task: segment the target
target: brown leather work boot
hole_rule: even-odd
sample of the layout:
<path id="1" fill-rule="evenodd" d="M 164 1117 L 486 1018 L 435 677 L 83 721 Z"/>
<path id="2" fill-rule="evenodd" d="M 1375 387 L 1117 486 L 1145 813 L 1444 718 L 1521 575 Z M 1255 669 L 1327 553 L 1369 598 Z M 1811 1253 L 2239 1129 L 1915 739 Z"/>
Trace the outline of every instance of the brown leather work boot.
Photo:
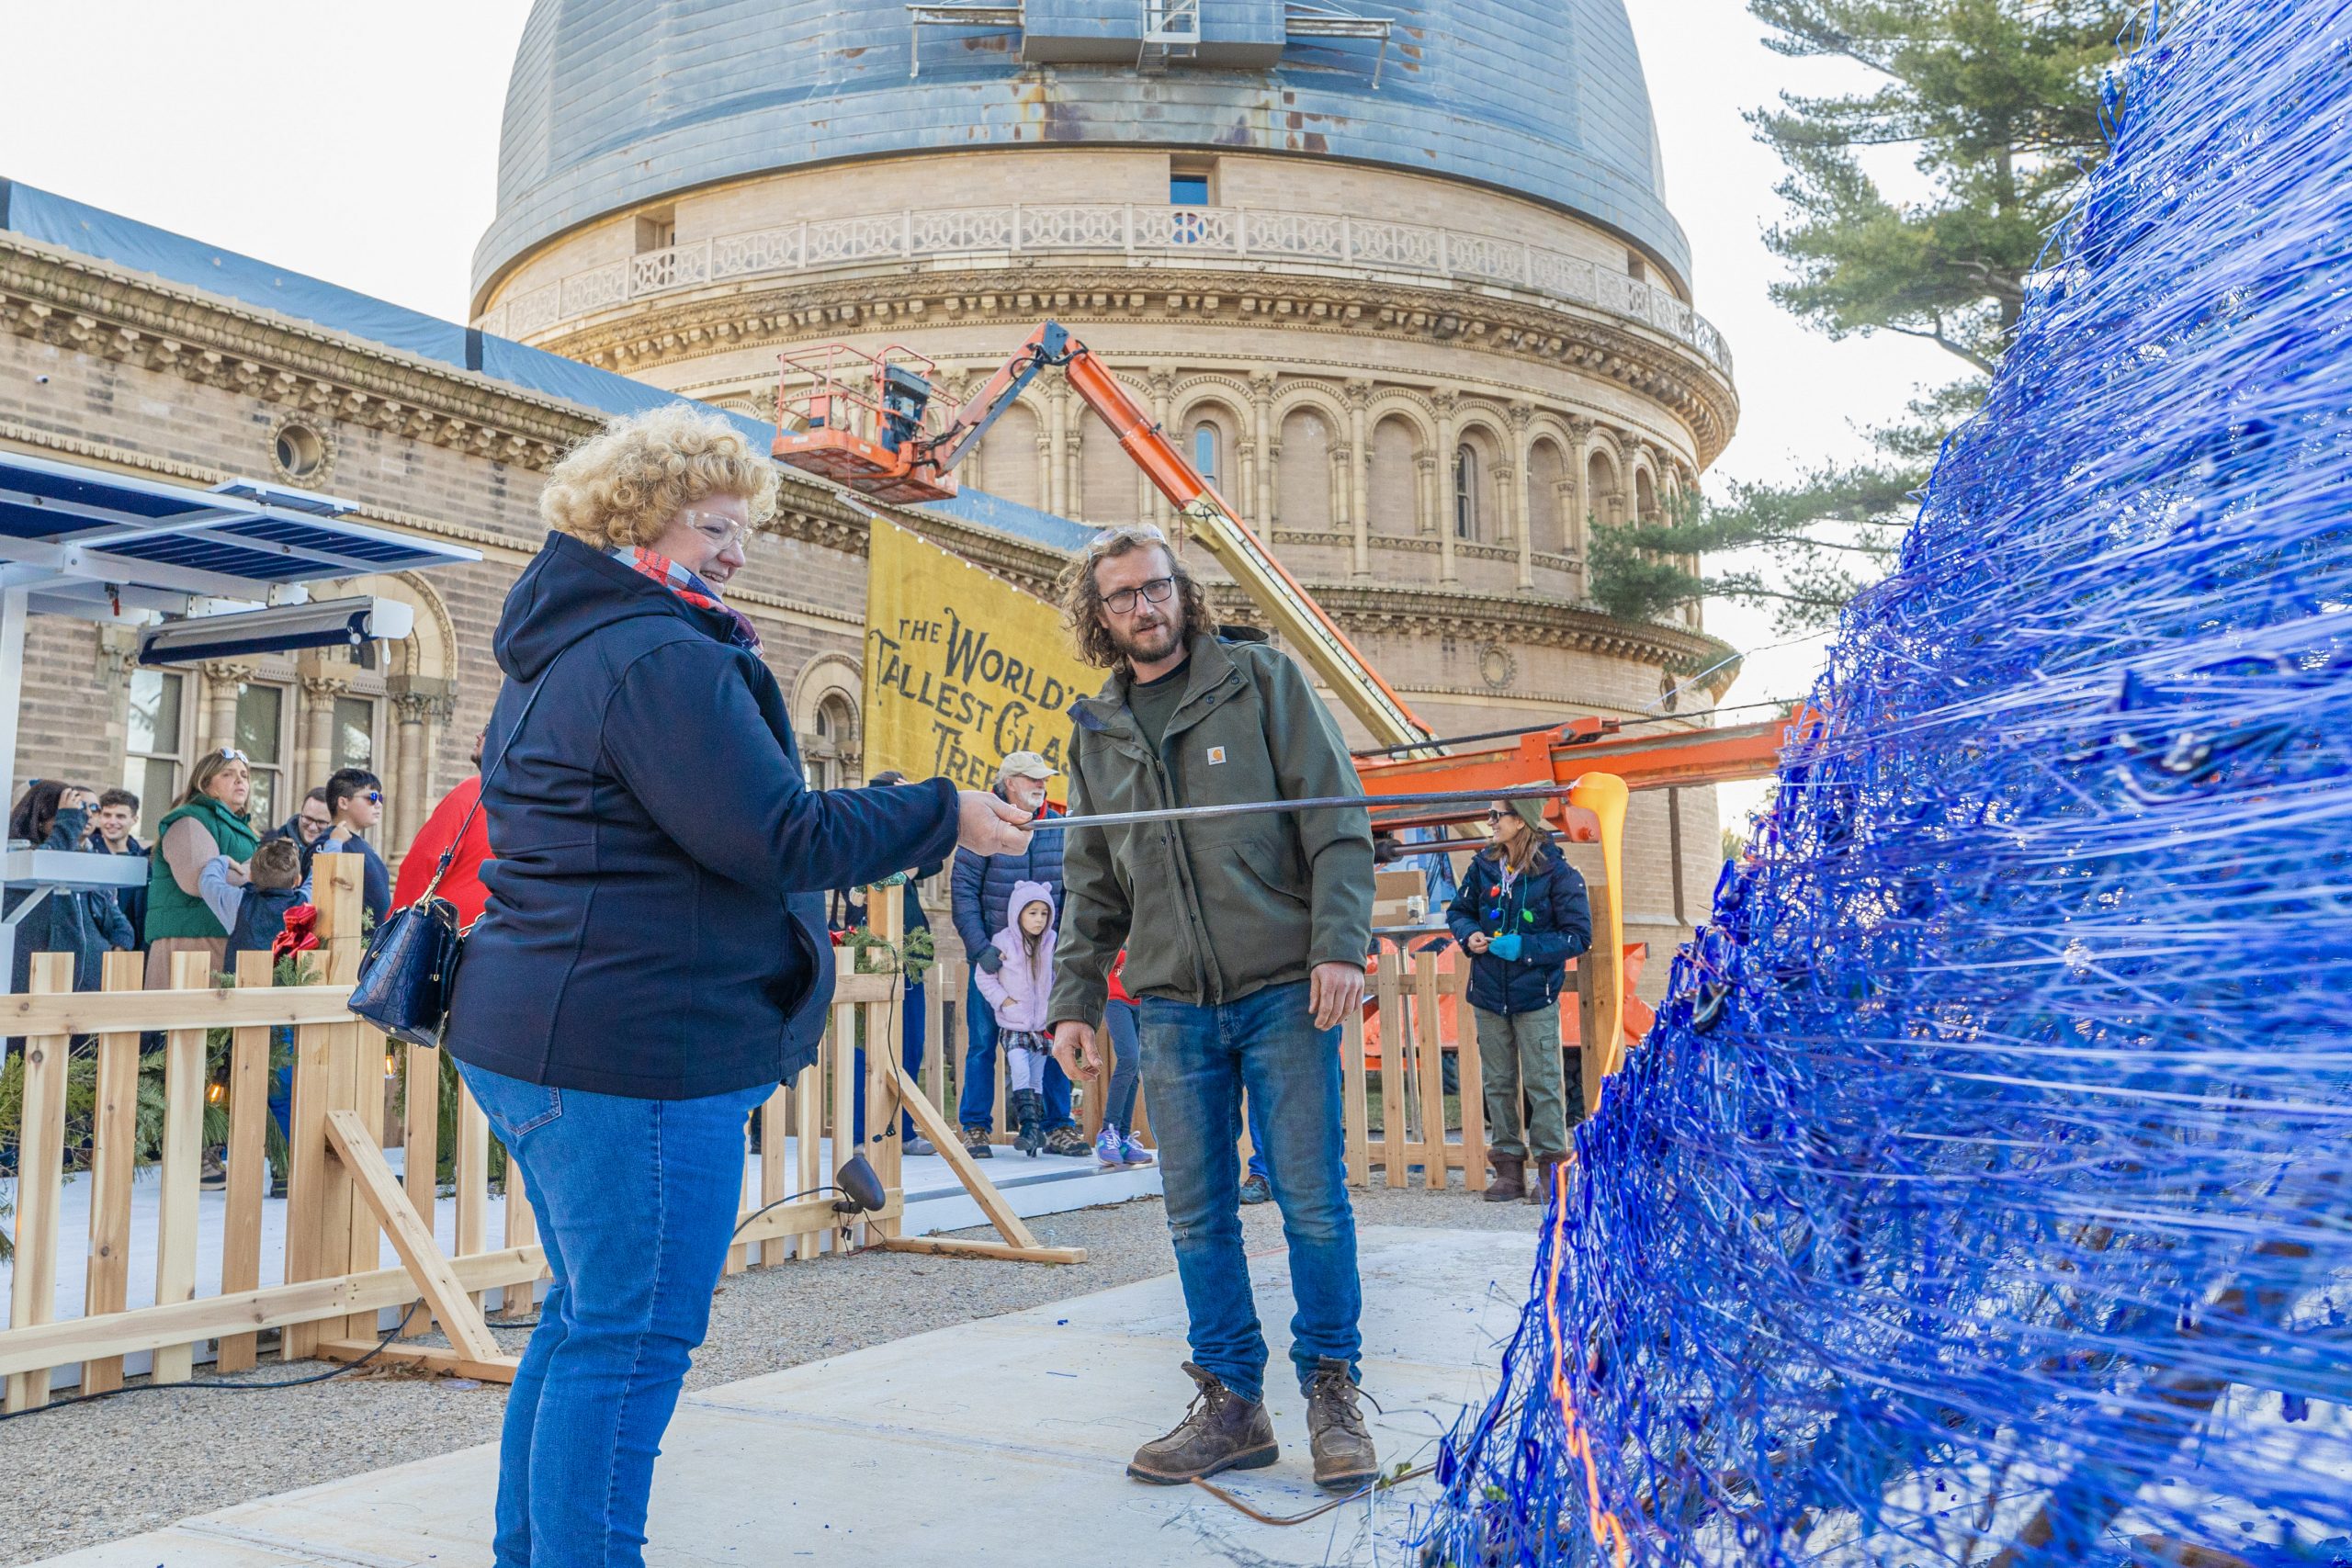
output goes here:
<path id="1" fill-rule="evenodd" d="M 1375 1450 L 1358 1405 L 1358 1392 L 1345 1361 L 1327 1358 L 1320 1359 L 1307 1387 L 1307 1421 L 1316 1484 L 1329 1491 L 1351 1494 L 1376 1479 L 1379 1472 Z"/>
<path id="2" fill-rule="evenodd" d="M 1521 1157 L 1498 1155 L 1488 1156 L 1495 1174 L 1484 1196 L 1487 1202 L 1509 1202 L 1520 1201 L 1525 1194 L 1522 1178 L 1523 1165 Z"/>
<path id="3" fill-rule="evenodd" d="M 1526 1198 L 1530 1203 L 1539 1206 L 1547 1204 L 1555 1186 L 1558 1183 L 1561 1168 L 1572 1164 L 1572 1156 L 1543 1156 L 1536 1159 L 1527 1185 Z"/>
<path id="4" fill-rule="evenodd" d="M 1206 1371 L 1188 1361 L 1182 1367 L 1199 1387 L 1186 1417 L 1169 1434 L 1139 1448 L 1127 1468 L 1128 1476 L 1153 1484 L 1174 1485 L 1234 1469 L 1257 1469 L 1275 1463 L 1279 1450 L 1264 1404 L 1243 1399 Z"/>

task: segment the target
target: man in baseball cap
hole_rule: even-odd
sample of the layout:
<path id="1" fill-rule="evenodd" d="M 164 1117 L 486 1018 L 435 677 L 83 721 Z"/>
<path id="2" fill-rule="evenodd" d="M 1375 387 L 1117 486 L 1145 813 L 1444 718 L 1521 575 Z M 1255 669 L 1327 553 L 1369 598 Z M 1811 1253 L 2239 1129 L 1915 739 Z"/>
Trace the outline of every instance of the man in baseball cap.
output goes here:
<path id="1" fill-rule="evenodd" d="M 958 1121 L 965 1147 L 974 1157 L 992 1157 L 997 1032 L 993 1010 L 977 986 L 980 968 L 1002 962 L 991 938 L 1010 921 L 1009 898 L 1018 883 L 1044 883 L 1051 889 L 1057 919 L 1064 898 L 1061 832 L 1035 835 L 1023 853 L 1001 855 L 956 854 L 951 884 L 953 920 L 973 967 L 966 1001 L 967 1043 Z M 1024 750 L 1008 754 L 1000 765 L 995 794 L 1027 811 L 1060 814 L 1046 798 L 1046 782 L 1059 772 L 1039 753 Z M 1070 1111 L 1071 1085 L 1061 1066 L 1048 1062 L 1044 1075 L 1046 1152 L 1082 1157 L 1091 1150 Z"/>

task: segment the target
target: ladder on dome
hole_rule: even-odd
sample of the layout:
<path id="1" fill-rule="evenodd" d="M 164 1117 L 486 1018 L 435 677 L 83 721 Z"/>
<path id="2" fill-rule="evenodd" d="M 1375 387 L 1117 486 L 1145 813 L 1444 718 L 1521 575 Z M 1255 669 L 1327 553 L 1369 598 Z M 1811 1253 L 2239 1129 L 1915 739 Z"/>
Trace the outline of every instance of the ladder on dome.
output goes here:
<path id="1" fill-rule="evenodd" d="M 1164 74 L 1170 59 L 1196 59 L 1201 40 L 1200 0 L 1145 0 L 1145 23 L 1137 60 L 1138 73 L 1148 76 Z"/>

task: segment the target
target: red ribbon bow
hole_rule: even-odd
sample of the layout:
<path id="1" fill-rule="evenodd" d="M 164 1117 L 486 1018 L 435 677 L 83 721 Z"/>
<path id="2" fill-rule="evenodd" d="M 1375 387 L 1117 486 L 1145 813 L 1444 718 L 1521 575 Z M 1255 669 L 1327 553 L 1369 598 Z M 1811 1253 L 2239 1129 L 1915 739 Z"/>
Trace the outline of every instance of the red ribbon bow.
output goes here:
<path id="1" fill-rule="evenodd" d="M 288 908 L 284 915 L 285 930 L 274 938 L 271 949 L 273 960 L 282 959 L 293 953 L 318 949 L 321 944 L 315 931 L 318 911 L 313 904 L 298 904 Z"/>

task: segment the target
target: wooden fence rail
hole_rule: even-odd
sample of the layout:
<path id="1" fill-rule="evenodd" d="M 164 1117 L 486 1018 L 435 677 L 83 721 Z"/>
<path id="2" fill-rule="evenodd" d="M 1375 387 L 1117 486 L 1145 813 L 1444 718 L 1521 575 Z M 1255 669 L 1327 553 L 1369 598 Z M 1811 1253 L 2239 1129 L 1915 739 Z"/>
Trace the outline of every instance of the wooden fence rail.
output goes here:
<path id="1" fill-rule="evenodd" d="M 276 1331 L 287 1359 L 369 1354 L 481 1372 L 484 1344 L 469 1325 L 494 1295 L 506 1313 L 527 1312 L 546 1262 L 519 1170 L 492 1185 L 493 1143 L 485 1116 L 431 1047 L 396 1047 L 346 1010 L 359 950 L 359 861 L 334 855 L 313 865 L 322 949 L 303 956 L 310 983 L 276 986 L 267 955 L 245 954 L 231 985 L 219 984 L 201 954 L 177 957 L 168 991 L 141 991 L 139 955 L 111 955 L 99 993 L 74 993 L 70 954 L 35 954 L 28 994 L 0 997 L 0 1034 L 25 1040 L 9 1312 L 0 1348 L 8 1411 L 43 1404 L 61 1376 L 92 1393 L 121 1386 L 127 1356 L 148 1355 L 157 1382 L 185 1381 L 208 1345 L 222 1372 L 254 1366 L 263 1333 Z M 1080 1254 L 1039 1246 L 956 1141 L 966 1035 L 964 965 L 951 959 L 933 968 L 923 1004 L 930 1048 L 919 1079 L 899 1071 L 902 991 L 896 974 L 861 974 L 841 951 L 832 1019 L 818 1060 L 754 1112 L 741 1211 L 746 1223 L 725 1266 L 729 1273 L 865 1245 L 1070 1262 Z M 1346 1167 L 1351 1184 L 1442 1187 L 1455 1169 L 1473 1191 L 1488 1184 L 1480 1070 L 1461 958 L 1390 949 L 1374 965 L 1374 1030 L 1351 1018 L 1341 1043 Z M 1006 1239 L 971 1244 L 907 1237 L 898 1122 L 904 1105 Z M 82 1314 L 55 1322 L 71 1080 L 91 1076 Z M 865 1149 L 888 1195 L 885 1208 L 844 1225 L 824 1185 L 847 1152 L 861 1094 L 866 1110 Z M 1580 964 L 1574 996 L 1582 1040 L 1606 1043 L 1582 1054 L 1589 1107 L 1623 1055 L 1618 998 L 1599 996 Z M 278 1070 L 290 1075 L 281 1226 L 272 1235 L 269 1086 Z M 226 1116 L 219 1230 L 201 1224 L 207 1108 Z M 139 1172 L 141 1085 L 164 1091 L 160 1145 L 151 1171 Z M 153 1235 L 133 1235 L 134 1190 L 152 1180 L 156 1196 Z M 446 1253 L 432 1234 L 436 1198 L 446 1190 L 454 1211 Z M 1102 1122 L 1101 1092 L 1080 1085 L 1080 1110 L 1090 1138 Z M 138 1269 L 152 1269 L 153 1304 L 128 1304 Z M 459 1348 L 454 1352 L 409 1344 L 437 1325 Z M 205 1262 L 217 1261 L 218 1292 L 198 1295 Z M 387 1311 L 405 1337 L 379 1351 Z M 992 1095 L 1004 1138 L 1002 1054 Z M 1596 928 L 1604 930 L 1605 887 L 1594 882 Z M 386 1218 L 401 1266 L 383 1263 Z M 870 1043 L 863 1081 L 853 1069 L 854 1048 Z M 439 1180 L 446 1124 L 452 1181 Z M 896 914 L 896 888 L 868 906 Z M 1136 1125 L 1148 1141 L 1148 1105 L 1138 1097 Z M 141 1036 L 161 1033 L 163 1048 L 141 1053 Z M 398 1173 L 379 1150 L 401 1147 Z"/>
<path id="2" fill-rule="evenodd" d="M 113 955 L 100 993 L 73 993 L 71 955 L 35 954 L 28 993 L 0 997 L 0 1035 L 25 1039 L 9 1311 L 0 1353 L 8 1411 L 43 1404 L 59 1381 L 96 1393 L 121 1386 L 125 1356 L 148 1355 L 157 1382 L 185 1381 L 208 1345 L 222 1372 L 252 1367 L 264 1332 L 277 1330 L 285 1356 L 343 1359 L 376 1350 L 387 1311 L 406 1317 L 405 1338 L 379 1356 L 478 1371 L 484 1342 L 469 1339 L 469 1321 L 494 1295 L 507 1313 L 527 1312 L 546 1261 L 519 1170 L 492 1184 L 493 1142 L 486 1119 L 434 1048 L 394 1047 L 345 1007 L 359 953 L 359 864 L 355 857 L 321 857 L 313 868 L 322 949 L 303 955 L 319 983 L 275 986 L 267 955 L 244 955 L 232 986 L 219 984 L 201 953 L 178 957 L 168 991 L 141 991 L 139 955 Z M 854 973 L 843 953 L 830 1027 L 818 1061 L 762 1105 L 746 1134 L 760 1144 L 741 1211 L 750 1220 L 729 1260 L 729 1272 L 896 1237 L 903 1210 L 898 1124 L 898 977 Z M 88 1230 L 81 1315 L 56 1322 L 70 1080 L 77 1071 L 96 1077 L 87 1158 Z M 795 1198 L 827 1183 L 850 1148 L 850 1122 L 860 1093 L 870 1108 L 866 1152 L 888 1194 L 886 1207 L 844 1227 L 832 1193 Z M 269 1224 L 272 1048 L 291 1074 L 282 1227 Z M 217 1230 L 199 1222 L 216 1201 L 201 1190 L 207 1108 L 226 1113 L 225 1165 Z M 138 1170 L 141 1083 L 164 1089 L 160 1155 Z M 456 1293 L 454 1315 L 416 1308 L 426 1276 Z M 154 1192 L 153 1232 L 133 1235 L 134 1190 Z M 436 1195 L 455 1208 L 445 1254 L 431 1235 Z M 459 1354 L 407 1344 L 436 1325 L 459 1346 Z M 455 1129 L 451 1182 L 438 1179 L 445 1112 Z M 859 1038 L 877 1041 L 862 1086 L 849 1067 Z M 153 1305 L 128 1305 L 135 1270 L 153 1280 Z M 1008 1208 L 997 1219 L 1011 1246 L 1028 1237 Z M 405 1168 L 396 1173 L 381 1151 L 389 1124 Z M 208 1263 L 217 1263 L 218 1292 L 197 1294 Z M 387 1213 L 401 1267 L 382 1260 Z M 157 1032 L 164 1045 L 141 1056 L 141 1035 Z"/>

